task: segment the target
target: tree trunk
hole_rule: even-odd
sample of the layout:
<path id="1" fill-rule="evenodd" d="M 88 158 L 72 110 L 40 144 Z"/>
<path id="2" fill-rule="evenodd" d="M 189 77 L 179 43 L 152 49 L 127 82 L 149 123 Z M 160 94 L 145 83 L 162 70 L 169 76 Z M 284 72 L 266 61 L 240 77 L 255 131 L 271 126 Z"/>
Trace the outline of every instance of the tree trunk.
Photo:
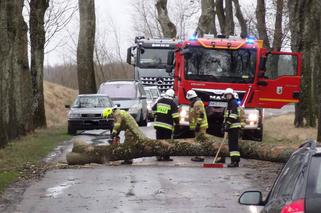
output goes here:
<path id="1" fill-rule="evenodd" d="M 280 51 L 282 46 L 282 40 L 283 36 L 282 29 L 282 23 L 283 11 L 283 7 L 284 3 L 283 0 L 277 0 L 276 3 L 276 15 L 274 29 L 274 36 L 273 40 L 272 49 L 274 51 Z"/>
<path id="2" fill-rule="evenodd" d="M 248 31 L 247 27 L 247 23 L 246 20 L 245 20 L 238 0 L 233 0 L 235 8 L 235 15 L 237 18 L 239 22 L 241 29 L 241 35 L 239 35 L 243 38 L 246 38 L 248 34 L 247 29 Z"/>
<path id="3" fill-rule="evenodd" d="M 270 48 L 270 44 L 267 32 L 265 16 L 266 16 L 265 0 L 257 0 L 256 16 L 257 22 L 257 28 L 259 36 L 259 38 L 263 40 L 264 44 L 264 47 L 268 49 L 268 50 L 272 49 Z"/>
<path id="4" fill-rule="evenodd" d="M 46 11 L 49 6 L 49 0 L 30 0 L 30 16 L 29 20 L 30 30 L 31 54 L 31 74 L 33 93 L 33 103 L 32 107 L 33 117 L 33 122 L 35 127 L 46 127 L 46 119 L 44 102 L 43 85 L 43 77 L 44 55 L 44 47 L 46 39 L 44 25 L 44 16 Z"/>
<path id="5" fill-rule="evenodd" d="M 216 0 L 216 12 L 219 22 L 221 33 L 221 34 L 225 35 L 226 34 L 225 29 L 226 23 L 226 19 L 224 11 L 223 0 Z"/>
<path id="6" fill-rule="evenodd" d="M 204 34 L 212 34 L 216 36 L 217 34 L 215 19 L 215 5 L 213 0 L 202 0 L 201 3 L 201 15 L 199 19 L 197 30 L 197 34 L 201 37 L 203 37 Z"/>
<path id="7" fill-rule="evenodd" d="M 158 20 L 161 26 L 162 31 L 165 38 L 175 38 L 177 33 L 176 27 L 171 21 L 168 15 L 167 4 L 167 0 L 157 0 L 156 5 L 155 5 L 157 10 L 158 16 Z"/>
<path id="8" fill-rule="evenodd" d="M 132 137 L 123 144 L 115 145 L 92 145 L 78 139 L 79 140 L 74 141 L 72 152 L 67 154 L 67 160 L 68 164 L 72 165 L 76 164 L 80 165 L 90 163 L 105 163 L 111 161 L 130 159 L 144 157 L 158 156 L 162 155 L 179 156 L 215 156 L 222 139 L 208 135 L 202 135 L 196 140 L 192 139 L 170 140 L 153 140 L 149 139 L 141 140 L 135 137 Z M 289 145 L 277 144 L 271 144 L 259 143 L 251 141 L 239 141 L 241 156 L 245 158 L 263 160 L 277 162 L 286 162 L 291 154 L 297 147 Z M 222 147 L 220 156 L 228 156 L 228 145 L 224 144 Z M 127 136 L 130 135 L 126 133 Z"/>
<path id="9" fill-rule="evenodd" d="M 130 126 L 132 127 L 125 132 L 125 144 L 105 145 L 92 145 L 78 139 L 74 139 L 72 152 L 67 154 L 67 160 L 68 164 L 105 163 L 109 161 L 123 160 L 144 157 L 165 155 L 176 156 L 212 156 L 216 153 L 221 142 L 222 138 L 215 137 L 207 134 L 200 135 L 195 139 L 167 140 L 154 140 L 147 138 L 139 128 L 140 127 Z M 239 144 L 242 157 L 247 158 L 271 161 L 280 162 L 286 162 L 290 155 L 297 147 L 289 145 L 260 143 L 251 141 L 240 141 Z M 224 144 L 221 151 L 221 156 L 228 156 L 228 145 Z"/>
<path id="10" fill-rule="evenodd" d="M 320 1 L 314 0 L 309 1 L 299 0 L 288 1 L 291 35 L 292 33 L 291 46 L 293 51 L 299 51 L 303 53 L 302 75 L 301 88 L 303 93 L 299 105 L 297 104 L 295 121 L 301 127 L 301 121 L 305 119 L 307 126 L 314 127 L 316 126 L 316 122 L 318 109 L 318 96 L 320 89 L 317 82 L 319 81 L 319 75 L 321 68 L 320 66 L 321 54 L 319 50 L 319 45 L 321 41 L 321 27 L 319 15 L 321 11 Z M 303 119 L 297 116 L 298 115 L 303 116 Z"/>
<path id="11" fill-rule="evenodd" d="M 235 33 L 235 26 L 234 21 L 232 0 L 225 0 L 225 12 L 226 16 L 225 35 L 229 36 L 230 35 L 234 35 Z"/>
<path id="12" fill-rule="evenodd" d="M 95 33 L 96 22 L 95 11 L 95 7 L 94 0 L 79 0 L 80 27 L 78 42 L 77 53 L 77 64 L 78 78 L 79 92 L 80 94 L 93 93 L 97 93 L 94 67 L 94 63 L 93 59 L 94 55 Z"/>
<path id="13" fill-rule="evenodd" d="M 32 91 L 30 74 L 28 65 L 27 26 L 22 15 L 23 1 L 17 0 L 0 0 L 0 29 L 1 27 L 0 38 L 1 43 L 0 48 L 0 82 L 1 86 L 0 91 L 0 108 L 0 146 L 4 146 L 9 140 L 24 134 L 33 129 L 32 118 L 32 114 L 30 107 L 32 104 Z"/>
<path id="14" fill-rule="evenodd" d="M 320 144 L 321 142 L 321 96 L 319 99 L 319 110 L 318 121 L 318 125 L 317 140 Z"/>

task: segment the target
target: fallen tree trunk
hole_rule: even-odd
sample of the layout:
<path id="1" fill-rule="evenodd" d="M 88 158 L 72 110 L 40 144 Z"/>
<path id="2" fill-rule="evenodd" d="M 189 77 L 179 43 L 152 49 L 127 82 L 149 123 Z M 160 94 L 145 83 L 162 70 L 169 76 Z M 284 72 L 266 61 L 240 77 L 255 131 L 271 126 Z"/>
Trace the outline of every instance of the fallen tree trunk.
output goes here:
<path id="1" fill-rule="evenodd" d="M 92 145 L 80 140 L 75 140 L 73 146 L 72 152 L 67 154 L 67 160 L 68 164 L 72 165 L 76 164 L 81 165 L 89 163 L 100 163 L 102 164 L 111 161 L 130 159 L 144 157 L 158 156 L 166 154 L 172 156 L 213 156 L 216 152 L 222 140 L 222 138 L 212 136 L 207 134 L 201 135 L 195 139 L 163 140 L 154 140 L 144 137 L 140 134 L 134 135 L 129 131 L 125 131 L 125 144 L 107 145 Z M 239 141 L 241 156 L 245 158 L 263 160 L 277 162 L 286 162 L 290 155 L 297 147 L 293 145 L 275 144 L 262 143 L 250 141 Z M 228 148 L 227 144 L 224 144 L 221 151 L 221 155 L 228 156 Z"/>

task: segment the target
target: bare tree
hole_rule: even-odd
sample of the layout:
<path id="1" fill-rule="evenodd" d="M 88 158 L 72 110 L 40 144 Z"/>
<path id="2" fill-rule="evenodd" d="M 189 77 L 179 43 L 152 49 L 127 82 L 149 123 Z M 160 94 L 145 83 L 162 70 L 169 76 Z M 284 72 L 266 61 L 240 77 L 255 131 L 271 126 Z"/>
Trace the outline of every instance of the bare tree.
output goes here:
<path id="1" fill-rule="evenodd" d="M 196 31 L 198 35 L 202 36 L 206 33 L 217 35 L 216 23 L 215 19 L 216 17 L 215 6 L 215 2 L 212 0 L 202 0 L 201 3 L 201 17 L 200 15 L 198 26 Z"/>
<path id="2" fill-rule="evenodd" d="M 235 30 L 235 26 L 233 17 L 233 9 L 232 0 L 225 0 L 225 12 L 226 16 L 225 21 L 226 25 L 225 26 L 225 34 L 228 35 L 234 35 Z"/>
<path id="3" fill-rule="evenodd" d="M 28 63 L 28 53 L 27 26 L 22 15 L 23 1 L 17 0 L 0 0 L 0 29 L 1 27 L 0 34 L 1 41 L 0 50 L 0 104 L 0 146 L 4 146 L 9 140 L 17 137 L 26 133 L 34 128 L 32 122 L 32 114 L 30 107 L 32 104 L 32 93 L 31 80 Z"/>
<path id="4" fill-rule="evenodd" d="M 176 26 L 172 23 L 168 15 L 167 4 L 167 0 L 157 0 L 156 4 L 155 5 L 157 10 L 158 16 L 158 20 L 160 24 L 163 34 L 164 37 L 171 38 L 175 38 L 177 34 Z"/>
<path id="5" fill-rule="evenodd" d="M 243 15 L 240 5 L 238 0 L 233 0 L 235 8 L 235 15 L 237 18 L 240 25 L 241 31 L 241 37 L 245 38 L 248 35 L 247 22 Z"/>
<path id="6" fill-rule="evenodd" d="M 265 0 L 257 0 L 256 14 L 257 24 L 256 23 L 259 36 L 259 38 L 263 40 L 264 43 L 264 47 L 268 48 L 266 49 L 271 49 L 268 35 L 267 31 L 266 22 L 266 13 Z"/>
<path id="7" fill-rule="evenodd" d="M 216 0 L 216 12 L 219 22 L 221 34 L 222 34 L 226 35 L 226 31 L 225 33 L 226 27 L 225 29 L 226 23 L 226 19 L 225 15 L 224 10 L 223 0 Z"/>
<path id="8" fill-rule="evenodd" d="M 95 39 L 95 7 L 94 0 L 79 0 L 80 27 L 79 34 L 77 52 L 77 63 L 78 77 L 79 93 L 96 93 L 96 87 L 94 65 L 94 60 L 93 62 Z"/>
<path id="9" fill-rule="evenodd" d="M 33 122 L 36 127 L 42 127 L 46 126 L 46 121 L 44 101 L 43 86 L 43 77 L 44 55 L 44 50 L 46 39 L 46 35 L 44 27 L 44 19 L 45 13 L 49 5 L 49 0 L 44 1 L 36 0 L 30 0 L 30 16 L 29 20 L 30 32 L 31 56 L 31 74 L 33 93 L 33 103 L 32 107 L 33 117 Z"/>

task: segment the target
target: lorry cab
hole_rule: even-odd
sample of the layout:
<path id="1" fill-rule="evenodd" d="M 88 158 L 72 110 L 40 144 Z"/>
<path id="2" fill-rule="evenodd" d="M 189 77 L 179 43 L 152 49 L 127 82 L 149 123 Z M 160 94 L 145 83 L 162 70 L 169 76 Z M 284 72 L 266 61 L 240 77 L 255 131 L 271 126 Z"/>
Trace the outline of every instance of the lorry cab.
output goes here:
<path id="1" fill-rule="evenodd" d="M 232 88 L 238 95 L 240 105 L 245 108 L 246 120 L 246 125 L 244 129 L 244 136 L 255 136 L 251 139 L 258 140 L 262 140 L 263 134 L 263 108 L 280 108 L 289 103 L 295 103 L 299 102 L 300 86 L 301 53 L 279 52 L 268 52 L 263 46 L 263 41 L 251 37 L 244 39 L 233 37 L 228 38 L 222 36 L 218 38 L 211 37 L 199 38 L 194 38 L 178 43 L 174 52 L 169 52 L 167 72 L 171 72 L 171 70 L 174 66 L 174 87 L 181 109 L 182 115 L 187 115 L 188 113 L 182 112 L 188 110 L 188 100 L 185 98 L 187 90 L 194 89 L 205 104 L 209 123 L 209 127 L 208 132 L 216 135 L 219 134 L 223 120 L 223 112 L 227 104 L 223 97 L 223 93 L 226 88 Z M 182 125 L 188 125 L 188 118 L 181 116 L 181 121 Z"/>
<path id="2" fill-rule="evenodd" d="M 141 81 L 144 86 L 157 86 L 161 93 L 165 92 L 168 89 L 173 87 L 173 73 L 166 73 L 167 60 L 168 52 L 173 50 L 176 46 L 177 42 L 175 39 L 154 39 L 142 37 L 136 37 L 134 46 L 128 48 L 127 53 L 127 62 L 135 67 L 135 72 L 134 76 L 135 80 Z"/>

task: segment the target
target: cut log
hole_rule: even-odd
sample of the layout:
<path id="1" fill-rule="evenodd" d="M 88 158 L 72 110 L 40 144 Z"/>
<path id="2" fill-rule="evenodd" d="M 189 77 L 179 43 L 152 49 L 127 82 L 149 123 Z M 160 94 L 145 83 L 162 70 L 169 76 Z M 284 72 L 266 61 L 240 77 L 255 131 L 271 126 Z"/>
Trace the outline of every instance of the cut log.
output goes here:
<path id="1" fill-rule="evenodd" d="M 81 165 L 89 163 L 105 163 L 112 161 L 164 155 L 177 156 L 213 156 L 216 152 L 223 138 L 220 138 L 205 134 L 199 136 L 195 139 L 163 140 L 153 140 L 145 137 L 141 137 L 141 134 L 135 135 L 130 131 L 126 131 L 125 136 L 125 143 L 113 145 L 92 145 L 78 139 L 74 141 L 72 152 L 67 154 L 67 162 L 71 165 Z M 293 151 L 297 148 L 295 145 L 273 144 L 262 143 L 250 141 L 239 141 L 241 156 L 245 158 L 263 160 L 277 162 L 286 162 Z M 228 156 L 228 145 L 224 144 L 221 151 L 221 155 Z"/>

